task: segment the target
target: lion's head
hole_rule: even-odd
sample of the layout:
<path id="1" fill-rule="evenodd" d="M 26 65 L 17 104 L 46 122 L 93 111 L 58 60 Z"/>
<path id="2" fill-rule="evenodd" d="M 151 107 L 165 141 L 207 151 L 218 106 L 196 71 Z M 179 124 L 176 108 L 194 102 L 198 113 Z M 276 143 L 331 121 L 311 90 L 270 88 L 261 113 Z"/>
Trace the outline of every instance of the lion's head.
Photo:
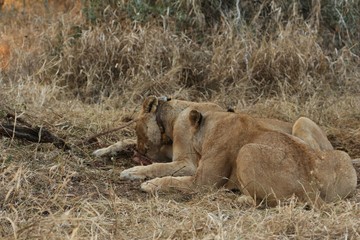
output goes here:
<path id="1" fill-rule="evenodd" d="M 159 109 L 159 105 L 165 101 L 154 96 L 150 96 L 144 100 L 141 111 L 137 120 L 135 128 L 137 137 L 137 148 L 140 154 L 144 155 L 157 162 L 160 161 L 168 161 L 170 160 L 167 155 L 166 150 L 163 149 L 167 147 L 163 141 L 163 131 L 159 125 L 157 118 L 157 113 Z"/>

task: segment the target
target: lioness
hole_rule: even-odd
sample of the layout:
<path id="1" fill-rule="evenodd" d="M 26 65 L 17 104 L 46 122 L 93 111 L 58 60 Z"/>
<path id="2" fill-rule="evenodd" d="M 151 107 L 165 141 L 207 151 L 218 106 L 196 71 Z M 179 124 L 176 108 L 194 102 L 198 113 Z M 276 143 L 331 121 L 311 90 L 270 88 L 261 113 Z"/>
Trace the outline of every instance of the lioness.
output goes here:
<path id="1" fill-rule="evenodd" d="M 108 147 L 97 150 L 93 152 L 94 155 L 99 157 L 107 155 L 115 155 L 129 144 L 136 144 L 138 152 L 142 155 L 156 162 L 168 162 L 172 161 L 173 128 L 178 116 L 182 111 L 190 106 L 202 112 L 211 111 L 225 111 L 217 104 L 205 102 L 199 103 L 187 101 L 177 100 L 165 97 L 158 98 L 154 96 L 149 96 L 143 101 L 142 108 L 137 119 L 135 128 L 137 137 L 136 141 L 132 139 L 127 139 L 116 143 Z"/>
<path id="2" fill-rule="evenodd" d="M 223 186 L 230 188 L 238 187 L 245 195 L 250 196 L 258 202 L 265 201 L 271 206 L 275 205 L 279 199 L 284 199 L 296 195 L 301 201 L 314 202 L 320 197 L 317 202 L 330 202 L 346 197 L 355 190 L 357 181 L 356 173 L 348 154 L 342 151 L 314 148 L 300 138 L 283 132 L 274 130 L 271 124 L 254 118 L 246 114 L 221 112 L 210 112 L 202 113 L 192 108 L 188 108 L 180 113 L 173 129 L 174 145 L 174 162 L 182 162 L 187 164 L 178 164 L 172 171 L 182 171 L 182 168 L 198 162 L 198 166 L 192 166 L 197 169 L 194 175 L 177 177 L 171 176 L 149 180 L 141 185 L 142 190 L 149 192 L 160 190 L 164 191 L 172 189 L 190 190 L 202 185 L 209 185 L 218 187 Z M 126 175 L 130 175 L 129 171 L 125 170 Z M 155 168 L 160 172 L 162 168 Z M 187 136 L 185 142 L 183 136 Z M 167 169 L 166 174 L 170 173 Z"/>
<path id="3" fill-rule="evenodd" d="M 156 162 L 168 162 L 173 160 L 173 163 L 155 163 L 149 166 L 137 166 L 126 170 L 121 173 L 120 179 L 141 179 L 158 177 L 171 175 L 175 176 L 190 175 L 194 173 L 198 163 L 198 158 L 186 156 L 182 149 L 177 148 L 178 142 L 190 142 L 191 139 L 185 134 L 179 134 L 174 142 L 174 129 L 182 126 L 182 120 L 178 120 L 179 115 L 187 108 L 191 107 L 201 112 L 212 111 L 225 111 L 218 105 L 211 103 L 197 103 L 186 101 L 174 100 L 170 100 L 166 98 L 157 98 L 150 95 L 143 103 L 141 112 L 136 123 L 137 147 L 140 154 L 145 155 Z M 291 134 L 302 139 L 315 149 L 333 149 L 325 134 L 314 122 L 307 118 L 301 117 L 293 124 L 273 119 L 255 118 L 260 122 L 268 125 L 271 129 Z M 135 140 L 124 140 L 105 148 L 97 150 L 93 153 L 97 156 L 102 156 L 108 154 L 114 154 L 129 144 L 134 144 Z"/>

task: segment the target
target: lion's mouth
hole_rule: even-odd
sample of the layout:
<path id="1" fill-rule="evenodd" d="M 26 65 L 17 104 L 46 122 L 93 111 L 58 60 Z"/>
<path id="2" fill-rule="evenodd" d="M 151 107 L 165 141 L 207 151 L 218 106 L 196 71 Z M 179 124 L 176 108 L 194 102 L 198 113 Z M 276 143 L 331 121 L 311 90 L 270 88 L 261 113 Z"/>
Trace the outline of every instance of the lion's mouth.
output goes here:
<path id="1" fill-rule="evenodd" d="M 140 153 L 136 150 L 134 150 L 133 161 L 141 165 L 149 165 L 153 163 L 153 160 L 144 155 Z"/>

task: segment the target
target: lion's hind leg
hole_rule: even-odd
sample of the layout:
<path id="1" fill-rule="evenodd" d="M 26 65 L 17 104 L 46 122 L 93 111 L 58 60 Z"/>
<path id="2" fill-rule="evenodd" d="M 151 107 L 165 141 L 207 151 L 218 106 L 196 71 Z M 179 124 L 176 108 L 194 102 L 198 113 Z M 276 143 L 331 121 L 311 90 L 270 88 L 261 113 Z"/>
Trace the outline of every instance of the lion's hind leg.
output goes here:
<path id="1" fill-rule="evenodd" d="M 333 147 L 327 137 L 323 130 L 314 122 L 310 119 L 305 117 L 300 117 L 294 124 L 292 130 L 292 135 L 297 137 L 301 139 L 307 143 L 312 149 L 321 150 L 333 150 Z"/>
<path id="2" fill-rule="evenodd" d="M 316 191 L 311 191 L 310 183 L 306 179 L 306 174 L 303 168 L 296 163 L 292 157 L 288 154 L 284 148 L 276 148 L 261 144 L 253 143 L 244 146 L 239 152 L 236 164 L 237 164 L 237 174 L 241 187 L 241 192 L 254 198 L 258 204 L 260 203 L 264 203 L 268 206 L 276 206 L 279 200 L 284 200 L 290 198 L 294 195 L 303 201 L 308 201 L 312 202 L 316 201 Z"/>

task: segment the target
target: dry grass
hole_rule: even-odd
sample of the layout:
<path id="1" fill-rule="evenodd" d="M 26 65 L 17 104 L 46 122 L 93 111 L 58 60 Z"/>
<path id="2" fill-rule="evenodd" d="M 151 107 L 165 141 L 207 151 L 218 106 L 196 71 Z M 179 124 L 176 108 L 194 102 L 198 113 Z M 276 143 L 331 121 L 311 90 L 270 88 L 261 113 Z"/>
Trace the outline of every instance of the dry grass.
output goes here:
<path id="1" fill-rule="evenodd" d="M 190 195 L 174 194 L 151 196 L 139 191 L 139 182 L 123 182 L 118 179 L 120 171 L 134 165 L 128 156 L 111 159 L 96 159 L 89 154 L 95 149 L 125 138 L 135 138 L 133 129 L 129 127 L 101 138 L 93 145 L 81 145 L 81 141 L 94 134 L 118 126 L 132 118 L 144 97 L 151 94 L 166 95 L 197 101 L 204 100 L 211 101 L 256 115 L 294 121 L 300 116 L 308 116 L 323 126 L 335 147 L 346 151 L 354 158 L 360 158 L 360 66 L 358 32 L 344 16 L 338 30 L 333 32 L 318 16 L 327 9 L 314 8 L 304 21 L 294 7 L 279 8 L 281 1 L 264 1 L 252 12 L 238 12 L 236 6 L 224 5 L 216 12 L 218 1 L 208 1 L 203 5 L 190 1 L 177 1 L 178 13 L 167 13 L 162 5 L 170 3 L 162 0 L 157 8 L 128 8 L 135 1 L 120 1 L 117 8 L 90 5 L 91 1 L 82 1 L 82 7 L 75 1 L 66 1 L 67 5 L 57 6 L 51 1 L 48 9 L 44 9 L 44 1 L 35 1 L 23 11 L 21 1 L 14 1 L 21 7 L 11 9 L 11 1 L 7 1 L 0 16 L 0 121 L 5 120 L 4 109 L 12 109 L 16 116 L 23 118 L 35 125 L 43 126 L 64 139 L 72 146 L 72 151 L 66 153 L 50 144 L 38 144 L 16 139 L 0 138 L 0 238 L 5 239 L 261 239 L 296 239 L 301 238 L 360 239 L 360 190 L 350 199 L 328 205 L 323 209 L 309 209 L 293 199 L 273 209 L 262 209 L 243 204 L 240 194 L 223 191 L 199 191 Z M 346 1 L 338 9 L 343 15 L 357 12 L 348 7 L 355 1 Z M 149 9 L 163 16 L 147 14 Z M 240 1 L 245 4 L 237 7 L 245 10 L 247 1 Z M 114 1 L 107 1 L 113 6 Z"/>

